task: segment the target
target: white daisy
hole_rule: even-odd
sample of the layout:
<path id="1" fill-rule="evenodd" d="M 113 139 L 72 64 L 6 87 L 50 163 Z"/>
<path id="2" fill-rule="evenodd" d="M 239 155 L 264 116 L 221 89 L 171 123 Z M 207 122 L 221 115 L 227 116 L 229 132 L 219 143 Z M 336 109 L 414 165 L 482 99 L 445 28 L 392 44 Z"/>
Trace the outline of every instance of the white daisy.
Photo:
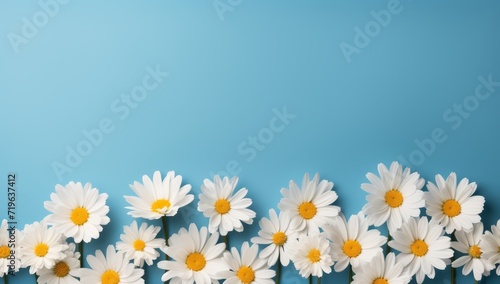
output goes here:
<path id="1" fill-rule="evenodd" d="M 121 240 L 116 245 L 117 250 L 123 252 L 126 257 L 134 260 L 134 266 L 143 267 L 145 261 L 150 267 L 160 254 L 157 250 L 165 245 L 165 240 L 160 238 L 155 238 L 160 230 L 160 227 L 150 226 L 146 223 L 142 223 L 139 229 L 137 222 L 134 220 L 130 226 L 124 226 L 124 234 L 119 235 Z"/>
<path id="2" fill-rule="evenodd" d="M 135 268 L 128 258 L 126 258 L 122 252 L 117 252 L 112 244 L 107 247 L 106 257 L 100 249 L 96 251 L 95 255 L 87 255 L 87 262 L 91 268 L 82 268 L 77 271 L 77 274 L 80 278 L 81 283 L 106 284 L 116 284 L 120 283 L 135 284 L 142 284 L 146 282 L 141 278 L 144 274 L 144 270 L 141 268 Z"/>
<path id="3" fill-rule="evenodd" d="M 75 253 L 75 247 L 76 247 L 74 243 L 70 243 L 68 249 L 64 253 L 65 257 L 55 263 L 54 267 L 50 268 L 43 268 L 37 272 L 38 276 L 39 274 L 38 283 L 63 284 L 78 284 L 81 282 L 76 279 L 77 275 L 77 271 L 80 267 L 80 253 L 78 252 Z"/>
<path id="4" fill-rule="evenodd" d="M 290 214 L 291 221 L 291 225 L 302 233 L 312 234 L 319 233 L 319 228 L 333 221 L 340 211 L 340 207 L 331 205 L 338 197 L 335 191 L 332 190 L 334 183 L 326 180 L 321 180 L 317 173 L 311 181 L 307 172 L 304 176 L 301 189 L 299 189 L 297 184 L 293 180 L 289 182 L 289 189 L 284 188 L 280 189 L 283 196 L 278 205 L 279 209 Z"/>
<path id="5" fill-rule="evenodd" d="M 258 251 L 258 245 L 256 244 L 249 246 L 248 242 L 243 242 L 241 249 L 241 256 L 237 249 L 233 247 L 230 252 L 226 251 L 223 256 L 225 263 L 229 269 L 228 271 L 224 271 L 219 274 L 222 278 L 227 279 L 223 282 L 226 284 L 271 284 L 275 283 L 273 278 L 276 274 L 274 270 L 271 270 L 267 264 L 265 259 L 259 258 L 257 257 Z"/>
<path id="6" fill-rule="evenodd" d="M 18 272 L 20 267 L 19 254 L 19 249 L 15 245 L 15 240 L 19 240 L 21 235 L 19 230 L 16 229 L 9 231 L 9 226 L 7 220 L 3 219 L 0 226 L 0 278 L 5 274 L 9 274 L 9 270 L 13 272 Z M 14 234 L 15 235 L 11 238 L 10 234 Z M 15 254 L 12 259 L 11 253 Z"/>
<path id="7" fill-rule="evenodd" d="M 390 232 L 400 228 L 402 224 L 412 217 L 418 217 L 420 214 L 420 208 L 425 205 L 422 189 L 424 182 L 417 172 L 411 173 L 408 167 L 403 171 L 402 165 L 394 161 L 388 170 L 384 164 L 378 164 L 379 177 L 369 172 L 366 176 L 371 183 L 362 183 L 361 188 L 369 194 L 366 197 L 367 203 L 362 209 L 369 222 L 377 227 L 386 222 Z"/>
<path id="8" fill-rule="evenodd" d="M 354 275 L 352 284 L 408 284 L 411 280 L 411 276 L 406 273 L 402 264 L 396 262 L 396 258 L 394 253 L 390 252 L 384 260 L 383 252 L 379 251 L 370 263 L 364 263 L 353 269 L 355 275 Z"/>
<path id="9" fill-rule="evenodd" d="M 159 262 L 158 267 L 167 271 L 161 278 L 162 282 L 171 279 L 169 283 L 176 284 L 187 284 L 192 283 L 205 284 L 209 284 L 220 278 L 217 273 L 227 270 L 222 259 L 222 254 L 225 249 L 225 243 L 216 244 L 220 234 L 216 233 L 210 235 L 206 227 L 202 227 L 199 231 L 196 225 L 192 223 L 189 227 L 189 231 L 182 227 L 177 234 L 173 234 L 169 239 L 168 245 L 162 249 L 172 260 Z"/>
<path id="10" fill-rule="evenodd" d="M 440 225 L 433 221 L 428 221 L 427 217 L 421 217 L 420 219 L 414 218 L 409 219 L 400 229 L 392 233 L 393 240 L 389 242 L 389 246 L 401 252 L 397 257 L 397 263 L 401 262 L 407 268 L 407 272 L 412 276 L 416 274 L 416 279 L 419 284 L 423 282 L 425 276 L 433 279 L 435 275 L 435 269 L 444 270 L 450 259 L 453 255 L 453 250 L 450 248 L 451 244 L 450 238 L 444 235 L 443 229 Z"/>
<path id="11" fill-rule="evenodd" d="M 160 172 L 156 171 L 153 175 L 152 181 L 148 176 L 144 175 L 142 179 L 143 183 L 135 182 L 130 186 L 137 196 L 123 196 L 131 206 L 125 208 L 131 210 L 128 214 L 135 218 L 145 218 L 151 220 L 160 218 L 164 216 L 175 216 L 180 208 L 192 202 L 194 198 L 193 194 L 188 194 L 192 186 L 188 184 L 181 187 L 182 181 L 182 176 L 178 175 L 176 176 L 174 171 L 169 171 L 162 181 Z"/>
<path id="12" fill-rule="evenodd" d="M 19 242 L 21 262 L 21 268 L 29 267 L 29 273 L 32 274 L 43 268 L 52 268 L 58 260 L 60 260 L 65 257 L 64 251 L 69 247 L 63 240 L 62 234 L 58 233 L 54 227 L 47 227 L 46 223 L 42 221 L 41 223 L 36 222 L 32 224 L 25 225 L 22 236 Z"/>
<path id="13" fill-rule="evenodd" d="M 484 237 L 482 246 L 484 257 L 488 259 L 494 265 L 500 264 L 500 225 L 500 220 L 498 220 L 496 226 L 494 225 L 491 226 L 491 232 L 486 230 Z M 496 271 L 497 275 L 500 275 L 500 265 L 499 265 Z"/>
<path id="14" fill-rule="evenodd" d="M 203 212 L 204 216 L 209 218 L 209 232 L 214 233 L 218 231 L 222 236 L 226 236 L 228 232 L 232 231 L 243 232 L 243 222 L 249 225 L 253 223 L 253 219 L 256 215 L 254 211 L 247 208 L 252 204 L 251 198 L 244 198 L 248 192 L 246 188 L 242 188 L 233 195 L 236 185 L 238 181 L 238 177 L 234 177 L 229 180 L 227 176 L 222 179 L 216 175 L 213 182 L 209 179 L 205 179 L 203 185 L 201 186 L 202 194 L 199 194 L 198 211 Z"/>
<path id="15" fill-rule="evenodd" d="M 292 241 L 290 245 L 290 257 L 297 271 L 298 270 L 302 277 L 306 278 L 310 276 L 322 277 L 324 273 L 328 274 L 332 272 L 331 266 L 333 266 L 334 262 L 331 256 L 330 242 L 326 238 L 319 234 L 309 235 L 302 234 L 298 239 Z"/>
<path id="16" fill-rule="evenodd" d="M 79 181 L 78 183 L 70 182 L 66 186 L 56 185 L 56 192 L 50 195 L 51 201 L 44 202 L 44 207 L 53 214 L 48 215 L 45 220 L 48 224 L 54 226 L 55 230 L 62 233 L 67 237 L 72 237 L 76 243 L 84 242 L 87 243 L 93 239 L 97 239 L 100 233 L 103 229 L 102 225 L 108 224 L 111 220 L 107 215 L 109 208 L 106 204 L 108 196 L 106 193 L 99 194 L 98 189 L 92 187 L 91 183 L 87 183 L 83 186 Z"/>
<path id="17" fill-rule="evenodd" d="M 476 190 L 477 186 L 475 182 L 471 183 L 466 178 L 462 179 L 457 187 L 457 178 L 455 173 L 451 173 L 446 180 L 440 175 L 436 175 L 436 182 L 437 186 L 430 181 L 427 186 L 428 190 L 425 194 L 425 198 L 427 203 L 427 208 L 426 213 L 443 226 L 445 226 L 446 232 L 450 234 L 455 230 L 459 231 L 463 230 L 468 231 L 472 229 L 473 224 L 478 223 L 482 220 L 479 214 L 483 211 L 485 200 L 483 196 L 472 196 Z"/>
<path id="18" fill-rule="evenodd" d="M 336 272 L 340 272 L 346 269 L 349 264 L 354 268 L 363 263 L 369 262 L 375 257 L 378 252 L 382 252 L 381 246 L 386 243 L 387 239 L 385 236 L 381 236 L 379 231 L 375 229 L 368 230 L 369 225 L 362 212 L 357 215 L 352 215 L 347 222 L 345 218 L 341 213 L 341 218 L 337 218 L 337 221 L 330 225 L 323 228 L 325 234 L 332 242 L 332 252 L 333 258 L 336 263 L 334 268 Z"/>
<path id="19" fill-rule="evenodd" d="M 267 259 L 269 267 L 273 265 L 277 262 L 279 256 L 281 265 L 288 266 L 289 262 L 289 257 L 288 253 L 290 242 L 288 241 L 298 238 L 298 231 L 290 225 L 290 218 L 288 213 L 284 212 L 280 212 L 279 217 L 278 216 L 274 209 L 270 209 L 269 212 L 270 220 L 264 217 L 259 222 L 260 230 L 258 233 L 260 237 L 253 237 L 251 240 L 252 243 L 267 245 L 259 254 L 260 259 L 261 258 Z"/>
<path id="20" fill-rule="evenodd" d="M 483 275 L 488 276 L 493 268 L 494 270 L 494 265 L 485 257 L 482 251 L 483 237 L 483 223 L 478 223 L 474 224 L 473 228 L 470 232 L 458 231 L 454 234 L 458 242 L 452 242 L 451 245 L 456 251 L 467 254 L 453 261 L 452 267 L 456 268 L 461 266 L 465 266 L 462 271 L 463 275 L 468 275 L 473 270 L 474 280 L 480 281 Z"/>

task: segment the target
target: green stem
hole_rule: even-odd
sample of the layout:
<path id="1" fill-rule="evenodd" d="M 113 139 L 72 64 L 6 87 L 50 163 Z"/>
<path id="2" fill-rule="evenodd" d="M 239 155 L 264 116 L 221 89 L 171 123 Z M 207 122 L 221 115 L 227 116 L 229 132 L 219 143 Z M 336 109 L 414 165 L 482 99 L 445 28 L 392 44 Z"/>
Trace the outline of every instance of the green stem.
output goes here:
<path id="1" fill-rule="evenodd" d="M 312 284 L 312 274 L 311 276 L 310 274 L 308 283 L 311 284 Z"/>
<path id="2" fill-rule="evenodd" d="M 4 284 L 8 284 L 8 271 L 4 276 Z"/>
<path id="3" fill-rule="evenodd" d="M 223 242 L 224 242 L 226 246 L 226 250 L 230 250 L 229 245 L 229 243 L 228 234 L 224 236 L 222 236 L 223 240 Z"/>
<path id="4" fill-rule="evenodd" d="M 455 284 L 456 282 L 456 269 L 454 268 L 450 265 L 450 276 L 451 284 Z M 450 237 L 452 242 L 455 241 L 456 241 L 455 235 L 453 233 Z M 454 259 L 455 261 L 455 257 L 454 254 L 451 258 L 450 262 L 453 263 Z"/>
<path id="5" fill-rule="evenodd" d="M 385 255 L 387 256 L 391 251 L 391 247 L 389 245 L 389 241 L 393 240 L 392 239 L 392 237 L 388 231 L 388 234 L 386 248 Z"/>
<path id="6" fill-rule="evenodd" d="M 78 244 L 78 250 L 80 254 L 80 267 L 83 268 L 84 259 L 83 250 L 83 240 L 79 243 Z"/>
<path id="7" fill-rule="evenodd" d="M 162 216 L 161 221 L 162 219 L 163 228 L 165 243 L 168 247 L 168 234 L 167 218 L 166 216 Z M 168 260 L 169 260 L 169 258 L 167 254 L 165 254 L 165 259 Z"/>
<path id="8" fill-rule="evenodd" d="M 317 284 L 321 284 L 321 277 L 317 277 Z"/>
<path id="9" fill-rule="evenodd" d="M 276 271 L 275 283 L 278 284 L 280 283 L 281 266 L 281 263 L 279 258 L 278 256 L 278 260 L 276 266 L 277 264 Z"/>
<path id="10" fill-rule="evenodd" d="M 35 274 L 35 283 L 38 283 L 38 279 L 39 277 L 35 272 L 34 276 Z"/>
<path id="11" fill-rule="evenodd" d="M 352 283 L 353 281 L 353 272 L 352 265 L 349 265 L 349 282 L 347 283 Z"/>
<path id="12" fill-rule="evenodd" d="M 474 280 L 474 284 L 477 284 L 480 283 L 476 280 Z"/>

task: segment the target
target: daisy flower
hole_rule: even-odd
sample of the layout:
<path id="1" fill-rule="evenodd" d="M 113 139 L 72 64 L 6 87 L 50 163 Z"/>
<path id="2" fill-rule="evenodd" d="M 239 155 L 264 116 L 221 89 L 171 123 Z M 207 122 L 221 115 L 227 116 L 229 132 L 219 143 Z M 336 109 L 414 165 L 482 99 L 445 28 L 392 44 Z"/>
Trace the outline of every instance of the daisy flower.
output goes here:
<path id="1" fill-rule="evenodd" d="M 160 230 L 160 227 L 153 226 L 149 226 L 145 223 L 142 223 L 139 229 L 137 222 L 134 220 L 130 226 L 124 226 L 124 234 L 119 235 L 121 240 L 116 245 L 117 250 L 123 252 L 126 257 L 134 260 L 134 266 L 143 267 L 145 261 L 150 267 L 160 254 L 157 250 L 165 245 L 165 240 L 160 238 L 155 238 Z"/>
<path id="2" fill-rule="evenodd" d="M 65 284 L 78 284 L 81 282 L 76 279 L 77 275 L 77 271 L 80 267 L 80 253 L 78 252 L 75 253 L 75 247 L 76 247 L 74 243 L 70 243 L 68 249 L 64 251 L 65 257 L 55 263 L 54 267 L 50 268 L 43 268 L 37 272 L 38 276 L 39 274 L 38 283 Z"/>
<path id="3" fill-rule="evenodd" d="M 156 171 L 153 175 L 152 181 L 148 176 L 144 175 L 142 179 L 143 184 L 136 181 L 130 186 L 137 196 L 124 196 L 125 200 L 132 206 L 124 207 L 130 210 L 127 214 L 135 218 L 143 218 L 151 220 L 160 218 L 164 216 L 175 216 L 180 208 L 192 202 L 194 198 L 193 194 L 188 194 L 192 186 L 188 184 L 181 187 L 182 181 L 182 176 L 178 175 L 176 176 L 174 171 L 169 171 L 162 181 L 160 172 Z"/>
<path id="4" fill-rule="evenodd" d="M 123 253 L 116 251 L 113 245 L 107 246 L 106 257 L 100 249 L 96 251 L 95 255 L 87 255 L 87 262 L 91 268 L 82 268 L 77 271 L 78 276 L 80 277 L 81 283 L 110 284 L 124 283 L 131 284 L 142 284 L 146 282 L 141 278 L 144 274 L 144 270 L 140 268 L 135 268 L 133 264 L 129 262 L 129 259 L 125 257 Z"/>
<path id="5" fill-rule="evenodd" d="M 265 259 L 259 258 L 257 257 L 258 251 L 258 245 L 256 244 L 249 246 L 248 242 L 244 242 L 241 248 L 241 256 L 237 249 L 233 247 L 230 252 L 224 252 L 223 258 L 229 270 L 218 273 L 222 278 L 227 279 L 223 282 L 226 284 L 248 284 L 252 283 L 267 284 L 275 284 L 273 278 L 276 274 L 274 270 L 271 270 L 267 264 Z"/>
<path id="6" fill-rule="evenodd" d="M 268 265 L 271 266 L 275 264 L 279 257 L 281 265 L 288 266 L 289 262 L 289 257 L 288 253 L 290 242 L 288 241 L 298 238 L 298 231 L 291 227 L 289 214 L 285 212 L 280 212 L 279 217 L 278 216 L 274 209 L 270 209 L 269 212 L 270 219 L 262 218 L 259 222 L 260 230 L 258 233 L 259 237 L 253 237 L 251 240 L 252 243 L 267 245 L 259 254 L 260 259 L 261 258 L 267 259 Z"/>
<path id="7" fill-rule="evenodd" d="M 64 242 L 62 234 L 58 233 L 54 227 L 49 228 L 46 223 L 42 221 L 41 223 L 36 222 L 32 224 L 25 225 L 21 239 L 19 241 L 21 264 L 21 268 L 29 267 L 29 273 L 32 274 L 43 268 L 52 268 L 58 260 L 62 259 L 66 256 L 64 252 L 69 246 Z"/>
<path id="8" fill-rule="evenodd" d="M 44 208 L 53 213 L 44 218 L 48 225 L 52 225 L 56 231 L 60 232 L 67 237 L 72 237 L 76 243 L 84 242 L 87 243 L 93 239 L 97 239 L 100 233 L 103 229 L 102 225 L 108 224 L 111 220 L 107 215 L 109 208 L 106 204 L 108 196 L 106 193 L 99 194 L 98 189 L 92 187 L 91 183 L 87 183 L 83 186 L 79 181 L 78 183 L 70 182 L 66 186 L 56 185 L 56 192 L 50 195 L 51 201 L 44 202 Z"/>
<path id="9" fill-rule="evenodd" d="M 243 226 L 242 222 L 251 225 L 257 213 L 247 208 L 252 204 L 251 198 L 244 198 L 248 192 L 246 188 L 242 188 L 233 195 L 236 185 L 238 181 L 238 177 L 234 177 L 229 180 L 227 176 L 221 180 L 217 174 L 212 181 L 206 178 L 201 188 L 202 192 L 199 196 L 198 211 L 203 212 L 204 216 L 209 218 L 209 232 L 212 233 L 219 231 L 222 236 L 226 236 L 228 232 L 232 231 L 243 232 Z"/>
<path id="10" fill-rule="evenodd" d="M 451 244 L 450 238 L 444 235 L 443 227 L 433 221 L 428 221 L 427 217 L 421 217 L 420 219 L 414 218 L 409 219 L 401 228 L 392 234 L 393 240 L 388 243 L 390 247 L 400 251 L 396 259 L 398 263 L 402 263 L 407 268 L 407 272 L 412 276 L 416 274 L 416 279 L 419 284 L 424 281 L 425 275 L 432 279 L 435 277 L 435 269 L 444 270 L 449 260 L 453 255 L 453 250 L 450 248 Z"/>
<path id="11" fill-rule="evenodd" d="M 385 236 L 381 236 L 379 231 L 375 229 L 368 230 L 369 225 L 362 212 L 356 215 L 352 215 L 347 222 L 343 215 L 332 224 L 323 228 L 326 237 L 332 241 L 332 254 L 336 263 L 334 268 L 336 272 L 340 272 L 346 269 L 349 264 L 354 268 L 363 263 L 369 262 L 375 257 L 378 252 L 382 252 L 381 246 L 386 243 L 387 239 Z"/>
<path id="12" fill-rule="evenodd" d="M 216 233 L 210 235 L 206 227 L 202 227 L 199 231 L 196 225 L 193 222 L 189 227 L 189 231 L 182 227 L 177 234 L 173 234 L 168 241 L 169 245 L 161 249 L 173 260 L 159 262 L 157 267 L 168 271 L 162 275 L 161 280 L 165 282 L 170 279 L 172 284 L 188 284 L 190 283 L 209 284 L 218 279 L 219 279 L 218 273 L 227 269 L 226 268 L 222 259 L 222 254 L 225 249 L 225 243 L 216 244 L 220 234 Z"/>
<path id="13" fill-rule="evenodd" d="M 482 246 L 484 257 L 488 259 L 494 265 L 500 264 L 500 225 L 500 220 L 498 220 L 496 226 L 494 225 L 491 226 L 491 232 L 486 230 L 484 237 Z M 496 271 L 497 275 L 500 275 L 500 265 L 499 265 Z"/>
<path id="14" fill-rule="evenodd" d="M 324 273 L 328 274 L 332 272 L 331 266 L 333 266 L 334 262 L 331 256 L 330 242 L 324 237 L 319 234 L 309 235 L 302 234 L 297 240 L 293 240 L 291 245 L 290 256 L 292 261 L 302 277 L 306 278 L 310 276 L 322 277 Z"/>
<path id="15" fill-rule="evenodd" d="M 319 228 L 333 221 L 340 211 L 340 207 L 331 205 L 338 197 L 335 191 L 332 190 L 334 183 L 326 180 L 321 180 L 317 173 L 311 181 L 307 172 L 303 177 L 302 187 L 299 189 L 298 185 L 292 180 L 289 184 L 289 189 L 284 188 L 280 189 L 283 196 L 278 205 L 279 209 L 290 214 L 291 221 L 291 225 L 299 230 L 299 233 L 315 234 L 319 232 Z"/>
<path id="16" fill-rule="evenodd" d="M 19 240 L 21 235 L 20 231 L 16 229 L 13 231 L 9 231 L 8 221 L 5 219 L 3 219 L 0 225 L 0 278 L 5 274 L 9 274 L 9 270 L 13 272 L 18 272 L 20 267 L 18 248 L 12 246 L 13 244 L 10 238 L 10 234 L 14 234 L 14 240 Z M 16 260 L 13 262 L 9 258 L 12 252 L 14 252 L 14 256 Z"/>
<path id="17" fill-rule="evenodd" d="M 470 232 L 458 231 L 454 234 L 458 242 L 452 242 L 451 245 L 454 249 L 466 255 L 460 257 L 452 262 L 452 267 L 456 268 L 461 266 L 465 266 L 462 271 L 463 275 L 468 275 L 472 270 L 475 281 L 480 281 L 483 275 L 488 276 L 493 268 L 494 270 L 494 265 L 484 256 L 482 251 L 483 227 L 483 223 L 476 223 Z"/>
<path id="18" fill-rule="evenodd" d="M 483 211 L 485 200 L 483 196 L 472 196 L 476 190 L 477 186 L 475 182 L 471 183 L 466 178 L 462 179 L 457 187 L 457 178 L 455 173 L 451 173 L 446 180 L 440 175 L 436 175 L 436 186 L 430 181 L 427 186 L 428 190 L 425 194 L 425 198 L 427 203 L 427 208 L 426 213 L 443 226 L 445 227 L 447 233 L 450 234 L 455 230 L 459 231 L 463 230 L 468 231 L 472 229 L 473 224 L 478 223 L 482 220 L 479 214 Z"/>
<path id="19" fill-rule="evenodd" d="M 393 162 L 388 170 L 384 164 L 378 164 L 379 177 L 370 172 L 366 176 L 371 183 L 362 183 L 361 188 L 369 194 L 366 197 L 367 202 L 362 210 L 367 217 L 369 223 L 377 227 L 386 222 L 390 232 L 400 228 L 402 224 L 412 217 L 418 217 L 420 214 L 420 208 L 425 205 L 422 189 L 424 185 L 424 180 L 420 178 L 419 174 L 415 172 L 411 173 L 409 168 L 403 169 L 399 163 Z"/>
<path id="20" fill-rule="evenodd" d="M 368 283 L 375 284 L 408 284 L 411 280 L 411 276 L 406 273 L 402 264 L 396 262 L 396 258 L 394 253 L 389 253 L 385 259 L 383 253 L 379 250 L 371 262 L 362 264 L 356 268 L 353 268 L 355 275 L 354 275 L 352 284 L 364 284 Z"/>

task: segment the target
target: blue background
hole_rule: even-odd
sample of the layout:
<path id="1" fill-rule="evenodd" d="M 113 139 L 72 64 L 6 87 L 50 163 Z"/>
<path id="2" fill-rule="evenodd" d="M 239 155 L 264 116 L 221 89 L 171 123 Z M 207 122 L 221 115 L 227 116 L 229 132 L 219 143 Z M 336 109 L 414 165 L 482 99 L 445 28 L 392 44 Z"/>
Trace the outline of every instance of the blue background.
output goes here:
<path id="1" fill-rule="evenodd" d="M 333 181 L 340 197 L 337 203 L 347 216 L 358 212 L 365 202 L 365 194 L 360 188 L 367 172 L 376 171 L 377 164 L 399 160 L 432 182 L 436 174 L 447 175 L 453 171 L 478 183 L 477 193 L 486 197 L 486 208 L 482 215 L 486 229 L 500 217 L 499 194 L 500 90 L 496 90 L 456 125 L 451 119 L 458 119 L 453 107 L 474 95 L 479 76 L 492 75 L 493 81 L 500 81 L 500 3 L 493 1 L 470 2 L 466 1 L 401 1 L 399 13 L 393 14 L 389 23 L 373 34 L 368 44 L 346 59 L 340 46 L 342 42 L 354 46 L 355 27 L 362 29 L 375 18 L 370 12 L 386 9 L 389 1 L 241 1 L 219 16 L 211 1 L 108 1 L 72 1 L 62 6 L 34 36 L 19 46 L 17 54 L 8 37 L 10 32 L 22 36 L 23 16 L 33 23 L 33 16 L 42 9 L 35 1 L 0 1 L 0 71 L 1 179 L 5 193 L 8 172 L 18 173 L 17 220 L 22 225 L 42 219 L 48 213 L 43 206 L 56 184 L 74 181 L 91 182 L 109 197 L 111 223 L 105 227 L 100 239 L 84 247 L 87 254 L 117 241 L 124 225 L 133 221 L 126 213 L 123 195 L 134 195 L 128 185 L 157 170 L 176 170 L 198 195 L 203 180 L 238 163 L 239 185 L 248 188 L 257 216 L 253 226 L 247 226 L 243 235 L 230 234 L 231 242 L 238 245 L 258 232 L 258 219 L 267 215 L 268 208 L 276 208 L 281 196 L 279 190 L 292 179 L 300 182 L 305 172 L 319 172 L 323 178 Z M 64 163 L 68 150 L 86 139 L 82 132 L 97 128 L 102 119 L 110 119 L 114 128 L 81 162 L 59 178 L 53 168 L 54 162 Z M 112 110 L 112 103 L 141 83 L 148 66 L 171 74 L 125 117 Z M 271 140 L 267 128 L 275 115 L 272 109 L 285 109 L 296 117 L 280 132 L 274 132 Z M 170 222 L 171 233 L 193 219 L 199 224 L 208 224 L 201 214 L 193 214 L 193 203 Z M 415 142 L 431 138 L 436 127 L 442 129 L 448 139 L 424 155 Z M 238 150 L 239 145 L 260 134 L 266 140 L 253 157 Z M 305 283 L 290 266 L 285 273 L 283 283 Z M 160 269 L 153 267 L 147 269 L 147 283 L 160 283 Z M 34 281 L 25 269 L 14 278 L 21 283 Z M 447 283 L 447 271 L 437 271 L 436 283 Z M 346 283 L 348 274 L 344 273 L 325 276 Z M 5 215 L 6 193 L 0 196 L 0 212 Z M 459 283 L 473 283 L 471 275 L 459 278 Z M 493 275 L 482 283 L 497 283 L 498 277 Z"/>

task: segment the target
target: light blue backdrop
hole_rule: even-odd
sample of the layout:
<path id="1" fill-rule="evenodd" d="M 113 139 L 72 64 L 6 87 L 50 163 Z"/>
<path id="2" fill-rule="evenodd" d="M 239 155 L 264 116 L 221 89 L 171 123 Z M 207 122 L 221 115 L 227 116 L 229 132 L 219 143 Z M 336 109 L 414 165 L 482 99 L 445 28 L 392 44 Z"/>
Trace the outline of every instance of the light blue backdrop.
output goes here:
<path id="1" fill-rule="evenodd" d="M 106 227 L 100 239 L 85 247 L 88 254 L 118 240 L 123 226 L 133 221 L 126 213 L 123 196 L 133 194 L 127 185 L 156 170 L 176 170 L 198 195 L 203 179 L 221 171 L 240 175 L 240 185 L 248 188 L 258 220 L 241 235 L 231 235 L 233 245 L 258 233 L 257 221 L 280 201 L 280 190 L 292 179 L 300 182 L 305 172 L 319 172 L 322 177 L 333 181 L 340 197 L 337 203 L 347 215 L 358 213 L 365 201 L 365 194 L 360 188 L 368 171 L 376 171 L 376 164 L 399 160 L 431 181 L 436 174 L 448 175 L 452 171 L 479 184 L 477 193 L 486 196 L 486 209 L 482 215 L 487 228 L 500 217 L 499 147 L 500 69 L 500 3 L 493 1 L 470 2 L 466 1 L 357 1 L 254 1 L 230 0 L 184 2 L 164 1 L 12 1 L 2 0 L 0 4 L 0 68 L 1 182 L 5 193 L 8 172 L 18 173 L 17 221 L 22 225 L 39 220 L 48 213 L 42 206 L 56 184 L 71 181 L 91 182 L 109 197 L 111 223 Z M 186 225 L 185 219 L 206 225 L 206 220 L 186 209 L 171 224 L 171 233 Z M 160 272 L 156 267 L 147 270 L 147 283 L 160 283 Z M 108 132 L 91 143 L 85 134 L 99 127 Z M 30 283 L 35 280 L 23 269 L 14 283 Z M 298 283 L 296 271 L 288 269 L 283 283 Z M 436 283 L 447 283 L 448 271 L 437 271 Z M 347 273 L 334 274 L 325 278 L 347 283 Z M 65 160 L 73 150 L 84 153 L 84 157 Z M 0 195 L 0 212 L 5 213 L 6 193 Z M 152 73 L 157 77 L 146 78 L 146 93 L 141 93 L 144 77 Z M 482 283 L 496 283 L 499 279 L 494 275 Z M 459 283 L 473 283 L 471 276 L 460 279 Z M 280 124 L 284 111 L 289 114 L 285 124 Z"/>

